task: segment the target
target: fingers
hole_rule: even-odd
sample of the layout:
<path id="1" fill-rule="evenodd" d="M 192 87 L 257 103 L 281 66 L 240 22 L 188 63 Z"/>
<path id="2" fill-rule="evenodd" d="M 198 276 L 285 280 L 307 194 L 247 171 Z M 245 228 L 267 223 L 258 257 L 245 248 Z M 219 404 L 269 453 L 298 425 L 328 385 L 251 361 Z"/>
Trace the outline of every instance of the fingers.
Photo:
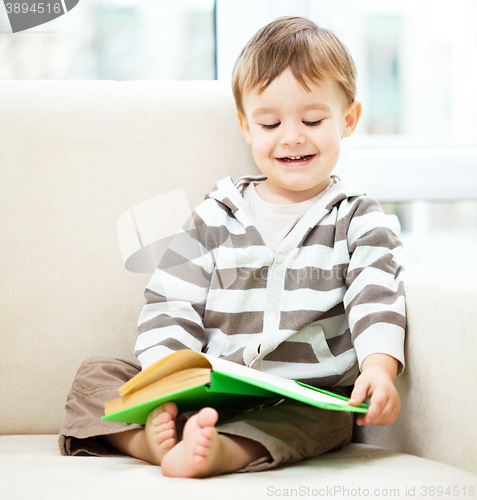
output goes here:
<path id="1" fill-rule="evenodd" d="M 358 418 L 356 422 L 357 425 L 369 425 L 371 424 L 381 426 L 385 426 L 394 422 L 400 410 L 400 402 L 397 393 L 393 394 L 389 394 L 384 388 L 378 387 L 374 392 L 371 398 L 371 403 L 368 412 L 363 416 Z"/>
<path id="2" fill-rule="evenodd" d="M 356 420 L 357 425 L 368 425 L 372 423 L 376 425 L 380 415 L 384 409 L 387 403 L 388 399 L 385 391 L 378 387 L 373 393 L 371 398 L 371 402 L 367 413 L 361 417 Z"/>
<path id="3" fill-rule="evenodd" d="M 365 399 L 370 397 L 370 404 L 367 413 L 358 417 L 356 421 L 356 425 L 370 425 L 370 424 L 382 426 L 388 425 L 394 422 L 400 410 L 400 402 L 398 393 L 388 372 L 379 366 L 368 366 L 356 380 L 354 388 L 349 401 L 350 405 L 357 406 L 362 403 Z"/>
<path id="4" fill-rule="evenodd" d="M 358 376 L 348 404 L 353 406 L 357 406 L 361 404 L 368 397 L 368 393 L 370 389 L 370 384 L 366 382 L 363 378 L 359 377 Z"/>

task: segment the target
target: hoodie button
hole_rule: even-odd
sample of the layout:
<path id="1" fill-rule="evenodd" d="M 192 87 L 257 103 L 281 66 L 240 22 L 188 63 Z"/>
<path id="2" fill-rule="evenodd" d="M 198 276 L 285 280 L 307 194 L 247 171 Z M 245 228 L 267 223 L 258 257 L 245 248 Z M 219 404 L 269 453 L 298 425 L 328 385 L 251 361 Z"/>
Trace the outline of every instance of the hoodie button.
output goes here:
<path id="1" fill-rule="evenodd" d="M 278 264 L 282 264 L 284 262 L 285 258 L 285 256 L 281 253 L 279 253 L 276 257 L 276 259 L 275 259 Z"/>
<path id="2" fill-rule="evenodd" d="M 277 317 L 275 314 L 271 313 L 268 317 L 268 321 L 271 323 L 275 323 L 276 322 L 278 318 Z"/>

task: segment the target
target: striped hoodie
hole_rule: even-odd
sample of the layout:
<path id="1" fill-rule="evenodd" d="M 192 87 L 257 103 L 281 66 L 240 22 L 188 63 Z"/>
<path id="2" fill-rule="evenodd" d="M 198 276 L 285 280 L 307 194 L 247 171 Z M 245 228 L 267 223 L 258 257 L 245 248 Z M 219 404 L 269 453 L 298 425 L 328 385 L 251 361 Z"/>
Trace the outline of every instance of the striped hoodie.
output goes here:
<path id="1" fill-rule="evenodd" d="M 248 204 L 242 196 L 244 188 L 254 180 L 263 180 L 264 176 L 244 176 L 235 183 L 228 177 L 218 182 L 175 237 L 145 289 L 146 303 L 139 317 L 135 354 L 144 369 L 159 359 L 177 349 L 194 349 L 279 376 L 295 379 L 319 387 L 348 386 L 354 383 L 363 360 L 371 353 L 384 353 L 392 356 L 400 362 L 399 372 L 404 368 L 405 302 L 402 267 L 397 263 L 396 256 L 402 246 L 377 201 L 333 176 L 333 184 L 305 214 L 277 247 L 263 230 L 255 225 Z"/>

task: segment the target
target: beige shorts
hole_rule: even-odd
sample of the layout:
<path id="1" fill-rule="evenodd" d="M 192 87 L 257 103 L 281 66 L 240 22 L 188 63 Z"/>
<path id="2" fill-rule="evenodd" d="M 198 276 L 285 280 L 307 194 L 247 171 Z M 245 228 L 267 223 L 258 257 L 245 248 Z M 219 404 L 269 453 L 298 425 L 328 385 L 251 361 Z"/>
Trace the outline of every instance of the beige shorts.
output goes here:
<path id="1" fill-rule="evenodd" d="M 291 464 L 320 455 L 325 452 L 339 449 L 345 446 L 351 441 L 353 425 L 353 413 L 323 410 L 289 399 L 284 399 L 275 403 L 245 412 L 221 414 L 216 427 L 219 433 L 240 436 L 257 441 L 265 447 L 269 454 L 254 462 L 239 472 L 254 472 Z M 122 456 L 120 452 L 109 446 L 102 436 L 144 427 L 140 425 L 106 421 L 100 419 L 104 414 L 104 402 L 118 397 L 118 388 L 140 371 L 140 366 L 124 360 L 97 356 L 86 360 L 79 369 L 67 398 L 65 420 L 60 431 L 59 442 L 61 453 L 67 455 Z M 182 414 L 176 421 L 177 436 L 181 439 L 183 427 L 187 419 Z"/>

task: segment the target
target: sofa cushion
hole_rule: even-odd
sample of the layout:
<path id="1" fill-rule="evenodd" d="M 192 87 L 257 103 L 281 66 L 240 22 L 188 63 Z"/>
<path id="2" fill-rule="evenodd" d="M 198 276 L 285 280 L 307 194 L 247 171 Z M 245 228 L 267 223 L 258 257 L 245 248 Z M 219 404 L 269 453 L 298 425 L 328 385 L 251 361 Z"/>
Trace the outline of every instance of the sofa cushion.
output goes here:
<path id="1" fill-rule="evenodd" d="M 163 477 L 160 468 L 132 458 L 65 457 L 59 454 L 56 435 L 33 435 L 29 436 L 0 436 L 0 499 L 5 500 L 34 500 L 65 498 L 72 500 L 112 499 L 116 500 L 136 498 L 186 499 L 229 500 L 252 498 L 294 497 L 315 498 L 351 498 L 382 497 L 403 498 L 410 497 L 414 490 L 416 498 L 436 496 L 457 498 L 472 497 L 471 488 L 477 486 L 477 476 L 458 468 L 410 455 L 390 451 L 368 445 L 353 443 L 339 452 L 332 452 L 296 465 L 264 472 L 245 474 L 233 474 L 207 479 L 183 479 Z"/>

